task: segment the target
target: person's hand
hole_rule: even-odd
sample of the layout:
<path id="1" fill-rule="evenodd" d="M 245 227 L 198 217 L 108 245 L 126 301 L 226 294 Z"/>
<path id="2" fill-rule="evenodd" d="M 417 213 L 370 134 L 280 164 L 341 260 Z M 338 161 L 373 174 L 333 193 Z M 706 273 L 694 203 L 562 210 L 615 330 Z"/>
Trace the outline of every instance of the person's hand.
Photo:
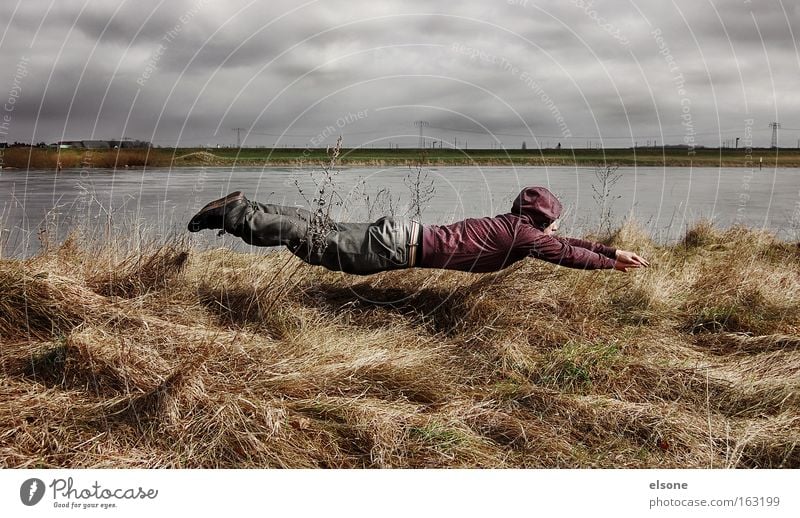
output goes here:
<path id="1" fill-rule="evenodd" d="M 623 272 L 627 272 L 629 268 L 636 268 L 647 267 L 649 266 L 649 262 L 635 253 L 633 252 L 617 249 L 616 254 L 615 269 Z"/>

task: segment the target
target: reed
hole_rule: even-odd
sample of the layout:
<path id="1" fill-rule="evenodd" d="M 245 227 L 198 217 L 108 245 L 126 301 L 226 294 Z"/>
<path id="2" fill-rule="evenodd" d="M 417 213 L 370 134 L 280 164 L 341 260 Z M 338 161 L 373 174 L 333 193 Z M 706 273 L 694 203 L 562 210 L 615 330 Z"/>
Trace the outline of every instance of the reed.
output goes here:
<path id="1" fill-rule="evenodd" d="M 0 460 L 2 467 L 616 467 L 800 467 L 800 257 L 795 246 L 758 231 L 741 228 L 722 230 L 706 223 L 688 230 L 681 243 L 660 247 L 630 220 L 609 237 L 618 246 L 635 245 L 653 266 L 630 273 L 571 270 L 528 259 L 494 275 L 415 269 L 360 278 L 309 267 L 288 253 L 246 254 L 219 249 L 199 251 L 183 240 L 125 249 L 120 239 L 105 247 L 72 239 L 28 260 L 0 260 L 0 421 L 3 425 Z"/>

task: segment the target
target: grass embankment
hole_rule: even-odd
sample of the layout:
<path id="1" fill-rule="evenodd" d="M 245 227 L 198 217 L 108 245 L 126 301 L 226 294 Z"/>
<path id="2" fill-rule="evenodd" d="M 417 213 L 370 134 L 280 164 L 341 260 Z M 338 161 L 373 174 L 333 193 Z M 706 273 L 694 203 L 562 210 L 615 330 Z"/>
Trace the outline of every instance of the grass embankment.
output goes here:
<path id="1" fill-rule="evenodd" d="M 763 158 L 763 167 L 800 167 L 800 150 L 792 149 L 771 150 L 767 149 L 754 149 L 749 156 L 744 149 L 698 149 L 694 155 L 689 155 L 685 149 L 626 149 L 526 150 L 461 150 L 445 149 L 427 150 L 421 155 L 418 149 L 367 149 L 342 149 L 338 164 L 344 166 L 403 166 L 420 164 L 426 166 L 482 165 L 487 166 L 594 166 L 617 165 L 621 166 L 714 167 L 759 167 L 759 159 Z M 315 167 L 328 160 L 325 149 L 274 148 L 176 149 L 156 148 L 148 150 L 60 150 L 13 148 L 3 151 L 3 166 L 21 169 L 55 169 L 59 161 L 63 168 L 98 168 L 206 166 L 213 167 L 254 167 L 287 166 Z"/>
<path id="2" fill-rule="evenodd" d="M 629 273 L 573 270 L 526 259 L 501 273 L 480 275 L 422 269 L 390 272 L 363 279 L 307 266 L 287 253 L 256 255 L 217 250 L 196 253 L 182 243 L 130 254 L 67 240 L 61 247 L 28 260 L 0 260 L 0 460 L 9 467 L 800 467 L 800 248 L 757 232 L 736 228 L 723 232 L 700 223 L 678 246 L 658 247 L 630 223 L 614 235 L 613 244 L 638 251 L 652 262 L 649 269 Z"/>

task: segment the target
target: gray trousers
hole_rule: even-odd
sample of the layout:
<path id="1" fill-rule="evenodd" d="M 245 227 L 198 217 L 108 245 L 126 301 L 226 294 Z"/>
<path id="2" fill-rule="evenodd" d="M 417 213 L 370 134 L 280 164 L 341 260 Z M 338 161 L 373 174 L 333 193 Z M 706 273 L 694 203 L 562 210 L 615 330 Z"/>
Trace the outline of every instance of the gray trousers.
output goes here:
<path id="1" fill-rule="evenodd" d="M 285 246 L 295 255 L 310 264 L 322 266 L 330 270 L 361 275 L 366 275 L 384 271 L 412 267 L 418 264 L 419 248 L 422 226 L 418 222 L 404 218 L 383 217 L 372 223 L 356 223 L 330 222 L 330 230 L 324 234 L 324 246 L 313 246 L 309 225 L 314 215 L 309 211 L 301 208 L 251 202 L 242 211 L 225 216 L 225 231 L 241 238 L 247 243 L 258 246 Z"/>

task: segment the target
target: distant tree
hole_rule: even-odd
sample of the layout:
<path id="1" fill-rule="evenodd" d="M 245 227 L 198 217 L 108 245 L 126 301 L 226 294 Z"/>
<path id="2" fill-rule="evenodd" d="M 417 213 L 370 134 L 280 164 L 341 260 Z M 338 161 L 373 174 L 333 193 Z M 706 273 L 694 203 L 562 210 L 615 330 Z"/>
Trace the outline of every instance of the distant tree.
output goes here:
<path id="1" fill-rule="evenodd" d="M 525 141 L 523 141 L 522 144 L 521 149 L 523 150 L 527 150 L 527 145 Z"/>

